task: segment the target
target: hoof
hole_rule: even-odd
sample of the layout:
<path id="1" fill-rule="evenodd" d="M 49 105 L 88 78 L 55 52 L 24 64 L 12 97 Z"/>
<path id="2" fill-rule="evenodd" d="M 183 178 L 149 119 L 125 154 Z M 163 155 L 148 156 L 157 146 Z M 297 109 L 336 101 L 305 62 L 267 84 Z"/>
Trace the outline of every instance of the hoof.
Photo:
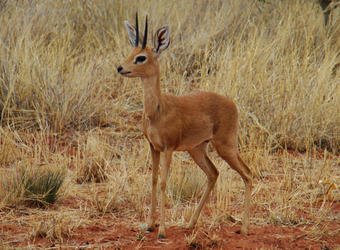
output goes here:
<path id="1" fill-rule="evenodd" d="M 154 229 L 152 228 L 147 228 L 146 232 L 149 233 L 154 232 Z"/>
<path id="2" fill-rule="evenodd" d="M 248 229 L 242 229 L 235 232 L 238 234 L 239 234 L 247 236 L 248 235 L 247 230 Z"/>
<path id="3" fill-rule="evenodd" d="M 241 230 L 240 233 L 242 235 L 247 236 L 248 235 L 247 230 Z"/>
<path id="4" fill-rule="evenodd" d="M 195 221 L 189 220 L 191 221 L 187 224 L 186 229 L 193 229 L 195 226 L 197 221 Z"/>
<path id="5" fill-rule="evenodd" d="M 158 237 L 158 239 L 165 239 L 166 238 L 165 235 L 161 234 L 159 234 Z"/>

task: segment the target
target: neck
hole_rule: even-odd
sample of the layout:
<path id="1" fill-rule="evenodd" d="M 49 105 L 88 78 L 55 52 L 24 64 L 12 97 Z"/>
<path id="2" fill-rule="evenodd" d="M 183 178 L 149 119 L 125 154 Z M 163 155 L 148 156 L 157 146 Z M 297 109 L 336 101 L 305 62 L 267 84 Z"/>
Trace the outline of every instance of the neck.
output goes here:
<path id="1" fill-rule="evenodd" d="M 145 78 L 141 78 L 143 85 L 144 91 L 143 100 L 144 110 L 145 116 L 149 118 L 150 119 L 155 119 L 157 114 L 161 112 L 162 108 L 164 108 L 163 96 L 162 95 L 160 85 L 160 78 L 159 69 L 157 69 L 156 74 L 150 77 Z"/>

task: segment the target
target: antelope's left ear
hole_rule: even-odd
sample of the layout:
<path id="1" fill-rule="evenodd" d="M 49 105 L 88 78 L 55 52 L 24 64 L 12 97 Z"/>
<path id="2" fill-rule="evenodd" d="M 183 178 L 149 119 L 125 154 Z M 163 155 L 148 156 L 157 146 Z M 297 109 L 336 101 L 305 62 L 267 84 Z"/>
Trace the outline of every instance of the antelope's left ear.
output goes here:
<path id="1" fill-rule="evenodd" d="M 159 54 L 162 52 L 167 49 L 170 43 L 170 28 L 169 26 L 165 26 L 157 30 L 154 37 L 154 52 L 158 53 Z"/>
<path id="2" fill-rule="evenodd" d="M 137 32 L 135 27 L 126 20 L 125 19 L 124 24 L 127 30 L 131 44 L 134 46 L 135 45 L 136 37 Z"/>
<path id="3" fill-rule="evenodd" d="M 137 47 L 138 44 L 136 46 L 136 40 L 137 32 L 138 32 L 135 27 L 126 20 L 125 19 L 124 24 L 127 30 L 131 44 L 135 47 Z M 143 38 L 142 36 L 138 34 L 138 43 L 141 43 L 141 42 Z"/>

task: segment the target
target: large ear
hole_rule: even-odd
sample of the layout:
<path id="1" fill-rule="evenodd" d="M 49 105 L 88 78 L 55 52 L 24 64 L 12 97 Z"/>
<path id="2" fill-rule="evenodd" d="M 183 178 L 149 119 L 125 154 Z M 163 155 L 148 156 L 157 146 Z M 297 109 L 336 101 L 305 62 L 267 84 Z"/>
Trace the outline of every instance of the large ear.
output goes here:
<path id="1" fill-rule="evenodd" d="M 156 53 L 160 53 L 166 49 L 167 49 L 170 43 L 170 30 L 169 26 L 165 26 L 157 30 L 154 37 L 154 49 Z"/>
<path id="2" fill-rule="evenodd" d="M 124 23 L 128 33 L 130 40 L 130 41 L 133 46 L 135 46 L 136 36 L 137 32 L 135 27 L 126 20 L 125 19 Z"/>

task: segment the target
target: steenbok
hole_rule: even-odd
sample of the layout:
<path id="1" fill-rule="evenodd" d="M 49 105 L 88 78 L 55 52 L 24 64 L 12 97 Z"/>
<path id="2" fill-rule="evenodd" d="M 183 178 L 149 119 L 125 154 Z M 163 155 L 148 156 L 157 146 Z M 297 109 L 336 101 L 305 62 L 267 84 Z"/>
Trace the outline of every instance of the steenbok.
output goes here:
<path id="1" fill-rule="evenodd" d="M 161 193 L 161 216 L 158 237 L 165 238 L 165 190 L 173 151 L 187 151 L 199 167 L 204 171 L 208 179 L 208 185 L 199 203 L 188 224 L 188 228 L 194 228 L 203 206 L 207 200 L 210 193 L 214 187 L 219 173 L 207 154 L 207 148 L 209 141 L 224 160 L 235 170 L 240 174 L 245 184 L 245 200 L 241 234 L 247 235 L 249 220 L 252 179 L 252 172 L 241 158 L 238 152 L 237 140 L 238 124 L 238 116 L 237 109 L 233 101 L 226 97 L 212 92 L 199 92 L 182 96 L 176 96 L 162 93 L 160 85 L 160 72 L 158 59 L 161 53 L 168 48 L 170 41 L 170 30 L 168 25 L 156 30 L 153 47 L 146 45 L 148 29 L 146 17 L 145 31 L 143 38 L 138 32 L 138 18 L 136 14 L 136 28 L 125 20 L 125 24 L 131 42 L 135 48 L 123 63 L 117 69 L 120 74 L 125 77 L 140 77 L 144 88 L 143 97 L 143 106 L 144 104 L 142 123 L 143 132 L 150 145 L 152 160 L 152 194 L 150 215 L 148 225 L 148 232 L 154 231 L 156 227 L 156 194 L 160 157 L 160 153 L 164 152 L 164 165 L 160 173 L 161 179 L 160 183 Z"/>

